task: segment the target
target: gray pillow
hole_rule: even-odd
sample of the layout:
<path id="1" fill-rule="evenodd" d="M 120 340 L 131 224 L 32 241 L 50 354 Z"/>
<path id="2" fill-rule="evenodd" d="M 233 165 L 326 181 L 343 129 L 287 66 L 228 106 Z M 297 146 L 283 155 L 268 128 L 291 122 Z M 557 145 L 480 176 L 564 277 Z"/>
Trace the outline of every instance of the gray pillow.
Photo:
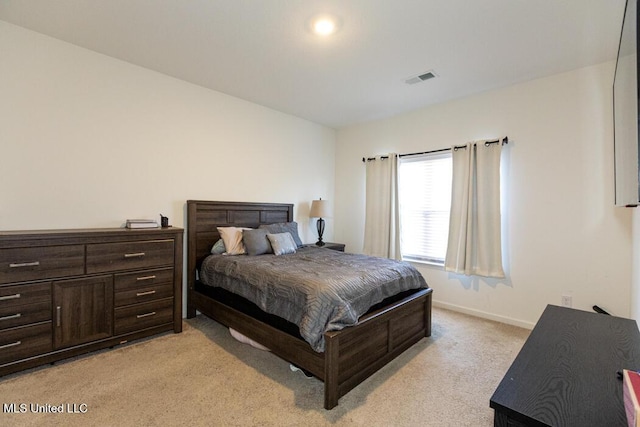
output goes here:
<path id="1" fill-rule="evenodd" d="M 281 255 L 295 253 L 297 247 L 295 242 L 293 238 L 289 232 L 284 233 L 267 234 L 267 238 L 268 238 L 274 251 L 275 255 Z"/>
<path id="2" fill-rule="evenodd" d="M 253 256 L 269 253 L 273 253 L 271 245 L 267 237 L 268 231 L 265 229 L 253 229 L 249 230 L 243 230 L 243 242 L 248 255 Z"/>
<path id="3" fill-rule="evenodd" d="M 224 243 L 222 239 L 219 239 L 213 246 L 211 250 L 211 253 L 214 254 L 221 254 L 225 252 L 226 250 Z"/>
<path id="4" fill-rule="evenodd" d="M 289 232 L 291 235 L 297 247 L 303 246 L 298 233 L 298 224 L 294 221 L 295 222 L 277 223 L 264 225 L 260 225 L 259 228 L 263 228 L 267 229 L 269 233 L 273 234 L 277 234 Z"/>

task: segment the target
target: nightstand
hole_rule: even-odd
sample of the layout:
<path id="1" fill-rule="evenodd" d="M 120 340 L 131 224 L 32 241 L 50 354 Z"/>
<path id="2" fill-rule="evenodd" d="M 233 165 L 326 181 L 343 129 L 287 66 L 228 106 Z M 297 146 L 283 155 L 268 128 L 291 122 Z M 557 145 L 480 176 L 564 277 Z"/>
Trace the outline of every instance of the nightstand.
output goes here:
<path id="1" fill-rule="evenodd" d="M 335 250 L 343 252 L 345 251 L 345 244 L 340 243 L 326 242 L 325 241 L 325 245 L 321 247 L 328 249 Z M 305 244 L 302 246 L 317 246 L 314 244 Z"/>

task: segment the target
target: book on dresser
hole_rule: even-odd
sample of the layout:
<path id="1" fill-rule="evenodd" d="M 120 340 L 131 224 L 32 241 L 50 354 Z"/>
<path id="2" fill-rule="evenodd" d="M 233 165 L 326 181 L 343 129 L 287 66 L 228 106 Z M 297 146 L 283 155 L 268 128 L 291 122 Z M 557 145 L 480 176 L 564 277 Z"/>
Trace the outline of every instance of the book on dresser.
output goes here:
<path id="1" fill-rule="evenodd" d="M 127 219 L 126 222 L 126 228 L 131 228 L 135 229 L 142 228 L 158 228 L 159 226 L 157 222 L 153 220 L 145 219 Z"/>
<path id="2" fill-rule="evenodd" d="M 640 372 L 623 369 L 623 394 L 624 404 L 627 421 L 629 427 L 640 427 L 640 405 L 637 397 L 640 395 Z"/>
<path id="3" fill-rule="evenodd" d="M 0 231 L 0 376 L 88 352 L 125 343 L 132 340 L 168 331 L 182 332 L 182 301 L 183 229 L 173 227 L 169 229 L 88 229 L 80 230 Z"/>

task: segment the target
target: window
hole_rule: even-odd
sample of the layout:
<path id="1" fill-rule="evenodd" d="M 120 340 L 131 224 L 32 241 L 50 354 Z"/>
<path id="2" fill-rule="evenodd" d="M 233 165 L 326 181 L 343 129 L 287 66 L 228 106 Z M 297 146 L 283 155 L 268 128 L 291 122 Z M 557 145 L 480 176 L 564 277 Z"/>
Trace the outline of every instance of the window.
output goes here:
<path id="1" fill-rule="evenodd" d="M 401 157 L 398 173 L 399 177 L 399 190 L 402 258 L 408 260 L 427 262 L 443 265 L 447 248 L 450 209 L 451 201 L 452 161 L 451 151 L 411 156 Z"/>

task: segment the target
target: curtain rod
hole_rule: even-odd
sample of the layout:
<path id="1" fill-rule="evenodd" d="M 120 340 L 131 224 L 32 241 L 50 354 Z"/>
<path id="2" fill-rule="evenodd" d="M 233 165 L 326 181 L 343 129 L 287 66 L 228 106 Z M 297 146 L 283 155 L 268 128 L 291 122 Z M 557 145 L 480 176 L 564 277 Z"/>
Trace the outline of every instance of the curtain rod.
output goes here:
<path id="1" fill-rule="evenodd" d="M 401 157 L 413 156 L 417 155 L 430 154 L 441 152 L 451 151 L 453 148 L 443 148 L 445 149 L 440 149 L 428 151 L 411 153 L 401 154 L 397 156 Z M 496 140 L 490 141 L 486 141 L 485 144 L 487 146 L 491 144 L 495 144 L 501 142 L 502 142 L 502 146 L 509 143 L 508 137 L 504 137 L 504 138 Z M 362 160 L 363 162 L 375 160 L 375 157 L 371 157 L 367 158 L 363 157 Z M 458 146 L 454 146 L 453 149 L 454 150 L 466 148 L 466 145 L 462 145 Z M 380 159 L 387 159 L 389 156 L 381 156 Z"/>

